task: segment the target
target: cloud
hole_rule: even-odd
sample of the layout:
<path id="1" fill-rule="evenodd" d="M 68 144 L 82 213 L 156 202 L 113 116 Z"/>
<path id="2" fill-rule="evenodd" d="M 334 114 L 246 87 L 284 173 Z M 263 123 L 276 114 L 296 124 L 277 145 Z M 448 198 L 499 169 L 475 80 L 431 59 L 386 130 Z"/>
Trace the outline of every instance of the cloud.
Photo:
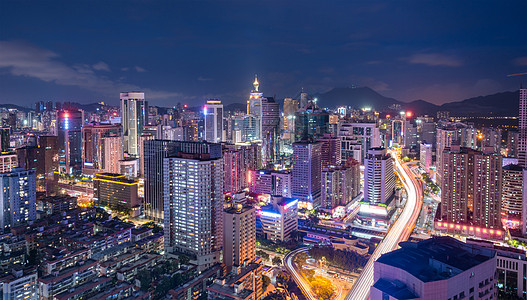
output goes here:
<path id="1" fill-rule="evenodd" d="M 427 54 L 421 53 L 419 54 L 415 54 L 409 57 L 402 59 L 407 61 L 412 64 L 421 64 L 431 66 L 439 66 L 458 67 L 463 65 L 463 61 L 457 57 L 453 56 L 446 55 L 439 53 L 429 53 Z"/>
<path id="2" fill-rule="evenodd" d="M 520 66 L 527 66 L 527 56 L 523 56 L 525 57 L 519 57 L 515 59 L 513 60 L 515 61 L 513 61 L 515 65 Z"/>
<path id="3" fill-rule="evenodd" d="M 101 71 L 105 71 L 110 72 L 110 68 L 109 68 L 108 64 L 105 63 L 101 61 L 93 65 L 92 68 L 95 70 Z"/>
<path id="4" fill-rule="evenodd" d="M 137 66 L 134 67 L 137 72 L 147 72 L 147 70 L 141 67 Z"/>
<path id="5" fill-rule="evenodd" d="M 208 78 L 200 76 L 196 79 L 199 81 L 210 81 L 214 80 L 212 78 Z"/>
<path id="6" fill-rule="evenodd" d="M 56 53 L 47 49 L 43 49 L 28 43 L 17 41 L 0 41 L 0 69 L 7 69 L 11 75 L 16 76 L 34 78 L 50 83 L 66 86 L 73 86 L 92 91 L 112 97 L 122 91 L 133 90 L 143 90 L 147 93 L 149 98 L 156 99 L 179 97 L 184 96 L 176 92 L 157 91 L 142 88 L 136 85 L 113 80 L 97 75 L 93 70 L 104 70 L 106 64 L 97 63 L 96 65 L 79 64 L 67 65 L 59 60 L 60 56 Z"/>
<path id="7" fill-rule="evenodd" d="M 129 68 L 128 67 L 125 67 L 121 68 L 121 71 L 125 71 L 123 72 L 129 71 Z"/>

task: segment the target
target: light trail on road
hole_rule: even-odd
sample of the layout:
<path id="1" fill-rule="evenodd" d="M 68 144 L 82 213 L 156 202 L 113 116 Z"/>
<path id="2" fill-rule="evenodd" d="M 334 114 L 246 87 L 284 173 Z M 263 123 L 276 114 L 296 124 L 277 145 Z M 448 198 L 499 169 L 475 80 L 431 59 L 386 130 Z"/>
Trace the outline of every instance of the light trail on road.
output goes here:
<path id="1" fill-rule="evenodd" d="M 374 262 L 383 254 L 391 251 L 397 248 L 399 242 L 407 240 L 411 234 L 418 218 L 422 204 L 422 191 L 417 181 L 406 165 L 403 166 L 395 156 L 394 158 L 397 173 L 402 180 L 403 185 L 407 192 L 407 198 L 405 206 L 401 214 L 389 230 L 385 237 L 379 244 L 357 280 L 345 299 L 348 300 L 364 300 L 369 298 L 370 288 L 374 283 L 374 272 L 373 268 Z"/>
<path id="2" fill-rule="evenodd" d="M 284 265 L 288 271 L 292 276 L 293 279 L 302 291 L 305 296 L 309 299 L 314 300 L 319 300 L 319 298 L 315 295 L 310 286 L 310 285 L 304 278 L 293 264 L 293 259 L 296 254 L 303 252 L 307 252 L 309 248 L 305 247 L 304 248 L 300 248 L 293 251 L 286 255 L 284 259 Z"/>

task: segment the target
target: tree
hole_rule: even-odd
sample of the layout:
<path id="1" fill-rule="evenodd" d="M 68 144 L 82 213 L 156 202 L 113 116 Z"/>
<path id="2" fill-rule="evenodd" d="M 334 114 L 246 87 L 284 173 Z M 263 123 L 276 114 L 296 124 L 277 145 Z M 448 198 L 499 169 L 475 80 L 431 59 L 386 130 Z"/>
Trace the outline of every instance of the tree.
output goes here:
<path id="1" fill-rule="evenodd" d="M 264 293 L 271 282 L 271 280 L 268 276 L 264 275 L 263 276 L 263 282 L 262 284 L 263 288 Z"/>
<path id="2" fill-rule="evenodd" d="M 282 260 L 279 257 L 275 256 L 274 258 L 273 256 L 272 262 L 273 264 L 278 266 L 282 264 Z"/>
<path id="3" fill-rule="evenodd" d="M 255 254 L 259 256 L 265 261 L 269 260 L 270 257 L 268 253 L 262 250 L 257 250 Z"/>
<path id="4" fill-rule="evenodd" d="M 183 254 L 179 256 L 179 260 L 182 265 L 185 265 L 189 263 L 190 261 L 190 257 L 186 255 Z"/>

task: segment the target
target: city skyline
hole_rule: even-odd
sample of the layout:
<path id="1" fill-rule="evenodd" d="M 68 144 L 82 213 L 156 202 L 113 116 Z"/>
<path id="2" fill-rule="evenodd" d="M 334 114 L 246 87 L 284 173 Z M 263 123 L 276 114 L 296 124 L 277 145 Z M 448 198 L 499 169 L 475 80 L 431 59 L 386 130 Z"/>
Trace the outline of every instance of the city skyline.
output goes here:
<path id="1" fill-rule="evenodd" d="M 527 22 L 520 13 L 527 9 L 524 1 L 503 2 L 498 6 L 490 2 L 443 2 L 439 3 L 423 2 L 388 3 L 340 2 L 331 7 L 321 2 L 306 2 L 301 5 L 296 4 L 217 2 L 183 3 L 179 2 L 131 3 L 74 2 L 33 3 L 4 1 L 2 5 L 0 56 L 1 103 L 31 104 L 38 100 L 118 103 L 117 92 L 143 90 L 153 106 L 172 106 L 177 102 L 202 101 L 208 98 L 219 98 L 226 104 L 245 101 L 255 72 L 259 75 L 262 88 L 268 96 L 295 97 L 303 88 L 312 93 L 323 92 L 335 87 L 368 86 L 382 94 L 405 102 L 423 99 L 437 104 L 509 90 L 516 90 L 525 79 L 521 77 L 507 78 L 507 74 L 524 72 L 527 65 L 527 48 L 520 37 L 527 34 Z"/>

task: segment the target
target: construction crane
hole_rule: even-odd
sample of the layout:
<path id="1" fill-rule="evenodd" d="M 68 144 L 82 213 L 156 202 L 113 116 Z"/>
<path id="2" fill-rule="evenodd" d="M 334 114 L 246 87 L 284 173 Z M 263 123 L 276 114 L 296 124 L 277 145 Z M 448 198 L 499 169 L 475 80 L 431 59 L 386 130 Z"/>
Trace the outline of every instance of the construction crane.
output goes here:
<path id="1" fill-rule="evenodd" d="M 523 75 L 527 75 L 527 72 L 523 73 L 521 73 L 511 74 L 507 75 L 507 77 L 519 76 Z"/>

